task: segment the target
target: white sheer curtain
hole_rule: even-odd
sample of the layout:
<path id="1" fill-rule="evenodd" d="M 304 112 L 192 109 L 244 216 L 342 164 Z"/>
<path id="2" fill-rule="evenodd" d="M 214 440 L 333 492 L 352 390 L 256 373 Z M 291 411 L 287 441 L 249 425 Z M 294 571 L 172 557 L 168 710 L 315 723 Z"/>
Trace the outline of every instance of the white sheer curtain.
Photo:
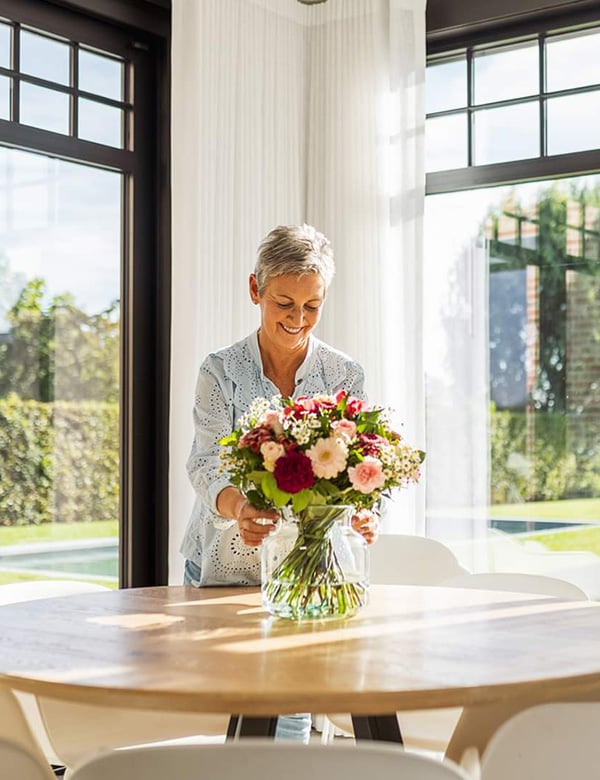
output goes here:
<path id="1" fill-rule="evenodd" d="M 425 51 L 425 0 L 333 0 L 310 8 L 291 0 L 173 0 L 172 76 L 173 240 L 170 495 L 170 582 L 180 582 L 183 563 L 177 551 L 193 499 L 184 468 L 192 437 L 191 410 L 196 372 L 204 354 L 242 337 L 257 325 L 257 316 L 245 290 L 260 238 L 276 224 L 311 222 L 332 240 L 338 268 L 319 330 L 320 337 L 355 356 L 366 368 L 370 400 L 394 406 L 409 441 L 424 447 L 424 413 L 421 354 L 422 221 L 424 188 L 423 155 L 423 98 Z M 401 503 L 401 530 L 423 530 L 423 489 L 416 489 Z"/>

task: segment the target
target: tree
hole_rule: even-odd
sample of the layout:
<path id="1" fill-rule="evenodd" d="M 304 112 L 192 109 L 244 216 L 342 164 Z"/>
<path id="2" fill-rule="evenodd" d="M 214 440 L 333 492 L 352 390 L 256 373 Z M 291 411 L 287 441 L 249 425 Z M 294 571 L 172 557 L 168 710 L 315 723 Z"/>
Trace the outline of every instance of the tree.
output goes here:
<path id="1" fill-rule="evenodd" d="M 0 397 L 12 392 L 22 398 L 48 402 L 54 400 L 100 400 L 117 402 L 119 397 L 119 302 L 115 301 L 106 310 L 90 316 L 78 307 L 70 293 L 55 296 L 45 308 L 46 287 L 43 279 L 36 278 L 27 282 L 7 316 L 10 329 L 0 348 Z"/>

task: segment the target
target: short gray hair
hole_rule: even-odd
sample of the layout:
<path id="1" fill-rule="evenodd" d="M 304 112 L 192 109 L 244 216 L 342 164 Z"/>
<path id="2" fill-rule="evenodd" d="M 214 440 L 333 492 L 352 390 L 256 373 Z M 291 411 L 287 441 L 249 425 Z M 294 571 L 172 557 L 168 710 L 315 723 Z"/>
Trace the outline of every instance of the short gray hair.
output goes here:
<path id="1" fill-rule="evenodd" d="M 311 225 L 296 225 L 278 226 L 269 232 L 258 247 L 258 255 L 254 271 L 257 281 L 259 292 L 262 295 L 267 285 L 273 278 L 286 274 L 298 274 L 319 273 L 323 280 L 326 290 L 332 280 L 335 272 L 333 253 L 329 240 Z"/>

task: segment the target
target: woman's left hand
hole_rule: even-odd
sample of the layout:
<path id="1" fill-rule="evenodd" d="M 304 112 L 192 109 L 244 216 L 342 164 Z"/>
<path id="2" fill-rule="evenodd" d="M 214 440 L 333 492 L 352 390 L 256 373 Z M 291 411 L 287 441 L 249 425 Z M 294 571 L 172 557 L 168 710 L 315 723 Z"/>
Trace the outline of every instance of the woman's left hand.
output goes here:
<path id="1" fill-rule="evenodd" d="M 368 545 L 372 544 L 377 540 L 379 533 L 379 520 L 376 514 L 367 509 L 362 509 L 352 516 L 352 525 L 353 529 L 362 535 Z"/>

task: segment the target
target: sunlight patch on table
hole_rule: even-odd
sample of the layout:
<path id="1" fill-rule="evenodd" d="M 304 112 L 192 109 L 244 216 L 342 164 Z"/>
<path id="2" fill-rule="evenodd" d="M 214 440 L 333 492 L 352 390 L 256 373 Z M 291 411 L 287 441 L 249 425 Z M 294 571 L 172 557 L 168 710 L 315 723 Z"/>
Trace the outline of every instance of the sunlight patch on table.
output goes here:
<path id="1" fill-rule="evenodd" d="M 173 616 L 162 613 L 136 613 L 138 614 L 115 615 L 90 618 L 86 622 L 99 625 L 114 626 L 130 630 L 151 630 L 164 628 L 176 623 L 182 622 L 186 619 L 182 616 Z"/>

